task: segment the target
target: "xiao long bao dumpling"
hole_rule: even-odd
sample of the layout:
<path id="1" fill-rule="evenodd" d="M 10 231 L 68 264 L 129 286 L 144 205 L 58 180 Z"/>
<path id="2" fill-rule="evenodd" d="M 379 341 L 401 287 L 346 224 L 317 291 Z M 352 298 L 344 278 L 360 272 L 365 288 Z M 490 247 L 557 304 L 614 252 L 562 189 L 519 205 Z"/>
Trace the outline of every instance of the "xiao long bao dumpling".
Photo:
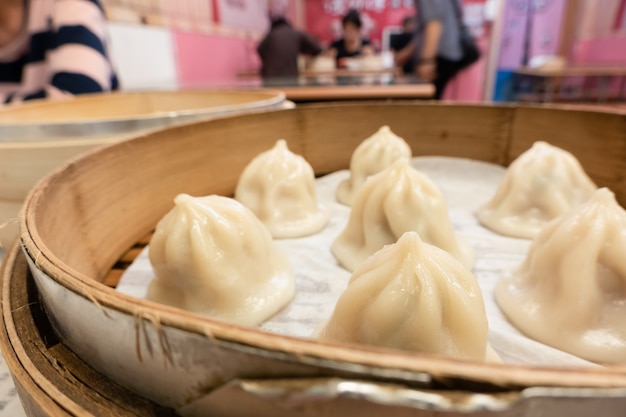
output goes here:
<path id="1" fill-rule="evenodd" d="M 402 234 L 408 231 L 416 231 L 424 241 L 447 251 L 469 269 L 473 266 L 473 249 L 456 235 L 448 215 L 447 207 L 443 194 L 430 179 L 411 166 L 410 161 L 404 158 L 395 162 L 386 170 L 369 178 L 356 195 L 348 222 L 345 228 L 332 245 L 331 251 L 340 264 L 350 271 L 354 271 L 361 262 L 387 244 L 395 243 Z"/>
<path id="2" fill-rule="evenodd" d="M 547 225 L 532 244 L 524 262 L 516 272 L 501 279 L 498 283 L 495 294 L 499 306 L 513 324 L 531 338 L 591 361 L 603 363 L 626 364 L 626 211 L 618 205 L 612 192 L 603 188 L 596 191 L 592 198 L 585 203 Z"/>
<path id="3" fill-rule="evenodd" d="M 487 343 L 488 324 L 481 291 L 473 274 L 448 253 L 422 241 L 417 232 L 407 232 L 394 244 L 386 246 L 361 264 L 353 274 L 347 287 L 340 297 L 330 319 L 319 333 L 320 340 L 364 344 L 420 352 L 440 354 L 456 358 L 479 360 L 498 360 L 497 356 Z"/>
<path id="4" fill-rule="evenodd" d="M 536 142 L 530 149 L 518 157 L 509 167 L 493 198 L 477 212 L 478 219 L 486 227 L 498 233 L 508 236 L 531 239 L 535 237 L 546 223 L 587 200 L 597 188 L 587 175 L 578 161 L 571 153 L 543 142 Z"/>
<path id="5" fill-rule="evenodd" d="M 175 206 L 158 224 L 149 246 L 149 256 L 155 272 L 155 278 L 149 285 L 147 299 L 243 325 L 258 325 L 285 306 L 293 298 L 295 285 L 291 267 L 286 258 L 276 249 L 269 233 L 252 212 L 233 199 L 220 196 L 197 197 L 181 194 L 176 197 Z"/>
<path id="6" fill-rule="evenodd" d="M 347 205 L 351 205 L 356 194 L 368 177 L 380 172 L 397 160 L 402 158 L 407 159 L 411 158 L 412 152 L 408 144 L 400 137 L 394 134 L 388 126 L 383 126 L 374 134 L 365 140 L 356 148 L 351 157 L 350 166 L 350 178 L 345 180 L 339 184 L 336 192 L 337 200 L 341 203 Z"/>
<path id="7" fill-rule="evenodd" d="M 325 227 L 329 220 L 329 209 L 318 202 L 316 197 L 314 172 L 309 163 L 302 157 L 291 152 L 288 148 L 285 140 L 278 140 L 272 149 L 262 153 L 252 160 L 243 171 L 238 182 L 235 193 L 235 198 L 251 210 L 266 226 L 274 238 L 288 238 L 299 237 L 316 233 Z"/>

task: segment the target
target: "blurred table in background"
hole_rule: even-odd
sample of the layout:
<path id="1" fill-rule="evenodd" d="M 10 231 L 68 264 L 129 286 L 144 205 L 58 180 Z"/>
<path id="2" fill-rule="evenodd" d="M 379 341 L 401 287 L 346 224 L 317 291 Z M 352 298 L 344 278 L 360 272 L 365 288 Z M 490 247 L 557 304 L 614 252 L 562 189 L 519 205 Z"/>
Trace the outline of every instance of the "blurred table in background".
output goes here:
<path id="1" fill-rule="evenodd" d="M 594 102 L 605 103 L 610 101 L 615 102 L 626 102 L 626 67 L 619 67 L 609 66 L 605 67 L 595 66 L 591 67 L 574 66 L 556 69 L 524 68 L 515 69 L 511 90 L 513 101 L 536 102 Z"/>
<path id="2" fill-rule="evenodd" d="M 431 97 L 434 93 L 434 87 L 430 84 L 416 84 L 414 85 L 389 85 L 367 86 L 312 86 L 284 87 L 278 88 L 285 93 L 288 100 L 296 102 L 321 101 L 350 100 L 393 99 L 426 99 Z"/>
<path id="3" fill-rule="evenodd" d="M 299 77 L 261 80 L 256 73 L 244 73 L 238 74 L 239 79 L 248 84 L 258 82 L 260 86 L 283 91 L 289 101 L 300 102 L 346 100 L 397 99 L 430 99 L 434 94 L 434 86 L 413 76 L 398 75 L 394 70 L 353 71 L 345 70 L 338 70 L 334 71 L 303 71 Z"/>

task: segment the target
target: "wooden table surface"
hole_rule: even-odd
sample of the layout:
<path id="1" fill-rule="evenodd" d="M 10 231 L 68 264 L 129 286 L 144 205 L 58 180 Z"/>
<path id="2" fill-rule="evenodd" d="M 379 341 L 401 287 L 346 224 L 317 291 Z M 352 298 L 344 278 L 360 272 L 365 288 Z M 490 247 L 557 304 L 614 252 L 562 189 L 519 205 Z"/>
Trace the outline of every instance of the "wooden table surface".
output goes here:
<path id="1" fill-rule="evenodd" d="M 296 86 L 276 87 L 285 93 L 287 99 L 295 102 L 310 101 L 345 100 L 376 99 L 423 99 L 432 97 L 434 93 L 434 86 L 431 84 L 400 84 L 396 85 L 357 85 L 335 86 Z"/>
<path id="2" fill-rule="evenodd" d="M 260 86 L 282 91 L 286 94 L 287 99 L 296 102 L 346 100 L 389 99 L 427 99 L 433 97 L 435 90 L 434 85 L 421 81 L 415 76 L 400 74 L 397 69 L 369 70 L 353 70 L 339 69 L 331 71 L 302 71 L 298 77 L 279 78 L 263 80 L 255 70 L 238 74 L 239 81 L 247 84 L 256 83 Z"/>
<path id="3" fill-rule="evenodd" d="M 322 70 L 318 70 L 304 69 L 299 72 L 299 77 L 326 77 L 330 76 L 335 77 L 356 77 L 370 75 L 401 75 L 399 68 L 365 69 L 353 70 L 342 68 L 331 70 L 326 71 Z M 251 79 L 260 78 L 260 72 L 257 70 L 249 70 L 245 71 L 237 72 L 237 78 L 242 79 Z"/>

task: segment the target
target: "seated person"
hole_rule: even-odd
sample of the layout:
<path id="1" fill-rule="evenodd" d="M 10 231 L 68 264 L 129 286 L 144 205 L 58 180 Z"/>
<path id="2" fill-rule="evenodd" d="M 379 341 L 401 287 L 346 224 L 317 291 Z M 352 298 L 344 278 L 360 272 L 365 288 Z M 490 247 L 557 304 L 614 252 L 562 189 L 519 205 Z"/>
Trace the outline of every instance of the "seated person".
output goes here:
<path id="1" fill-rule="evenodd" d="M 374 49 L 369 40 L 362 38 L 361 35 L 362 22 L 358 11 L 354 10 L 350 10 L 342 19 L 342 23 L 343 37 L 331 44 L 328 51 L 328 55 L 335 58 L 337 63 L 337 68 L 346 68 L 344 59 L 347 58 L 357 57 L 363 55 L 370 55 L 374 54 Z"/>
<path id="2" fill-rule="evenodd" d="M 415 29 L 416 31 L 415 18 L 412 16 L 408 16 L 403 19 L 402 24 L 403 32 L 398 34 L 391 35 L 390 42 L 390 48 L 394 55 L 394 61 L 396 66 L 402 69 L 403 74 L 414 74 L 415 70 L 414 54 L 415 52 Z"/>
<path id="3" fill-rule="evenodd" d="M 321 47 L 316 41 L 305 33 L 295 29 L 289 23 L 283 16 L 275 16 L 271 18 L 271 26 L 269 31 L 258 46 L 257 51 L 262 61 L 261 74 L 262 78 L 293 78 L 299 76 L 298 65 L 298 54 L 316 56 L 321 53 Z"/>
<path id="4" fill-rule="evenodd" d="M 0 103 L 13 103 L 31 99 L 56 98 L 75 94 L 104 92 L 118 89 L 118 81 L 109 59 L 105 15 L 98 0 L 8 0 L 0 2 Z"/>

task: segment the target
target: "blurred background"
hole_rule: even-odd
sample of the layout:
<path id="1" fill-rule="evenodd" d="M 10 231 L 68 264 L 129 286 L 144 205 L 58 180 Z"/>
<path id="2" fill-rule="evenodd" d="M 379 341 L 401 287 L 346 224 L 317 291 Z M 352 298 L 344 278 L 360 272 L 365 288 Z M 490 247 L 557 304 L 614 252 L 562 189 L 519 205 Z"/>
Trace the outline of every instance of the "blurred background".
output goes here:
<path id="1" fill-rule="evenodd" d="M 389 38 L 401 31 L 402 18 L 415 12 L 413 0 L 177 0 L 104 0 L 112 44 L 112 55 L 124 90 L 200 88 L 214 85 L 229 86 L 251 81 L 262 63 L 255 49 L 269 27 L 268 10 L 284 14 L 294 27 L 308 33 L 325 48 L 340 35 L 342 17 L 351 7 L 360 11 L 363 24 L 363 35 L 370 39 L 378 54 L 389 52 Z M 463 18 L 483 51 L 480 61 L 464 71 L 448 86 L 444 98 L 467 101 L 503 101 L 516 100 L 539 101 L 584 101 L 624 99 L 624 77 L 620 71 L 626 68 L 626 0 L 463 0 Z M 557 85 L 546 86 L 546 78 L 523 72 L 528 69 L 568 69 L 577 68 L 579 72 L 561 73 Z"/>

